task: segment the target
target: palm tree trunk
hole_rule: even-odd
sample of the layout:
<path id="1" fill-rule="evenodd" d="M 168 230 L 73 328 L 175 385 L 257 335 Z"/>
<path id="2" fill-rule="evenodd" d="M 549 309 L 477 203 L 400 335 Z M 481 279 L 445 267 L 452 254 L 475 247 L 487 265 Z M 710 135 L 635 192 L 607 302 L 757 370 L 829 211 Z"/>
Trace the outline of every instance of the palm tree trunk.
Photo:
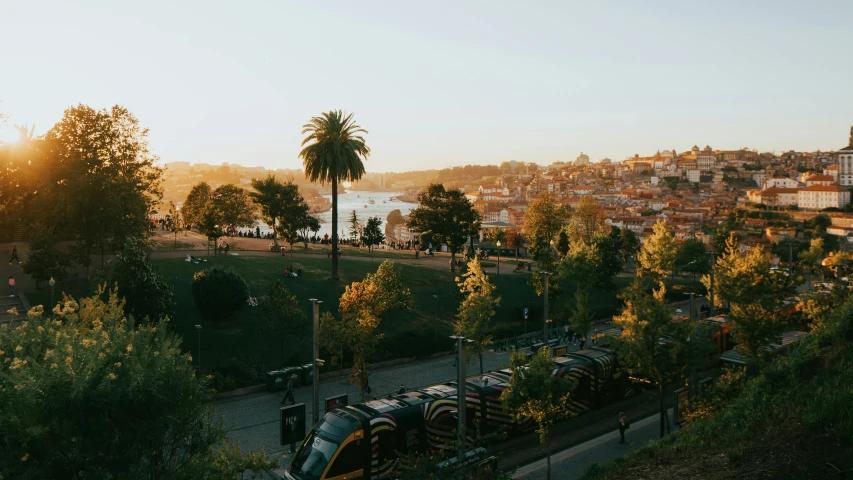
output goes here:
<path id="1" fill-rule="evenodd" d="M 331 238 L 332 244 L 332 278 L 335 280 L 339 280 L 338 266 L 338 256 L 337 251 L 338 245 L 338 236 L 337 232 L 338 220 L 337 216 L 338 212 L 338 201 L 337 182 L 337 178 L 334 178 L 332 182 L 332 234 Z"/>

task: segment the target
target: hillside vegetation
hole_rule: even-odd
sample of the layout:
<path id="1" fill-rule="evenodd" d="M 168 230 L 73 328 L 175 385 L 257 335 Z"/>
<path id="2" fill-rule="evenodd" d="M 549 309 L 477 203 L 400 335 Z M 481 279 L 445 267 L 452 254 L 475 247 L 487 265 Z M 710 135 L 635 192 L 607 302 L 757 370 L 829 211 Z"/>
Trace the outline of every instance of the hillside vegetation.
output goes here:
<path id="1" fill-rule="evenodd" d="M 777 478 L 800 479 L 832 479 L 853 478 L 853 300 L 849 299 L 832 313 L 824 327 L 814 331 L 788 353 L 763 366 L 760 374 L 728 398 L 716 411 L 708 410 L 679 432 L 666 440 L 653 443 L 605 467 L 592 465 L 583 480 L 668 479 L 756 479 Z"/>

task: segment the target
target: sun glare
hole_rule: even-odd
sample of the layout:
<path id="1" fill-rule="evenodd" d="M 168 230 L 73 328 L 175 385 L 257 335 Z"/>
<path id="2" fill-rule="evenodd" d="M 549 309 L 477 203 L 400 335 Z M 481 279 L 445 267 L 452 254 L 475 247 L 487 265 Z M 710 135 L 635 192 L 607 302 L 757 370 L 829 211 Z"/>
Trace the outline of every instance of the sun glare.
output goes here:
<path id="1" fill-rule="evenodd" d="M 20 140 L 19 132 L 13 128 L 9 127 L 0 128 L 0 143 L 7 144 L 15 143 Z"/>

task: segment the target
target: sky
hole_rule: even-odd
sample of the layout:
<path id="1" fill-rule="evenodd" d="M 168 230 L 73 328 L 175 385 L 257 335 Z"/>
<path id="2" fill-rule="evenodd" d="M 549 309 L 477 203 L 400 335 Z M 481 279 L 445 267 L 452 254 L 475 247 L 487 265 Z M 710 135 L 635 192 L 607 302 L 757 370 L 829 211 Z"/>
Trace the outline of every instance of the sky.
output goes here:
<path id="1" fill-rule="evenodd" d="M 231 163 L 272 168 L 300 168 L 301 125 L 322 112 L 337 108 L 354 113 L 373 152 L 365 165 L 372 172 L 416 170 L 517 160 L 544 163 L 573 160 L 583 151 L 594 161 L 707 145 L 717 149 L 755 148 L 764 151 L 836 150 L 846 145 L 853 118 L 853 3 L 849 1 L 583 1 L 436 1 L 425 2 L 333 1 L 51 1 L 30 0 L 0 2 L 0 111 L 10 116 L 7 124 L 34 124 L 38 135 L 58 121 L 67 107 L 81 103 L 100 108 L 118 104 L 128 108 L 150 132 L 150 147 L 164 162 Z"/>

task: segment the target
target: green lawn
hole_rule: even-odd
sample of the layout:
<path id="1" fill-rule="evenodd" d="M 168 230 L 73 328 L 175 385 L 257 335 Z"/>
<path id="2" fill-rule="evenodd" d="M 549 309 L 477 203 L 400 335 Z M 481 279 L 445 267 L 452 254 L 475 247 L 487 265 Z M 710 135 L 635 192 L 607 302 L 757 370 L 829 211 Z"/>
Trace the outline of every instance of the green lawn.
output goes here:
<path id="1" fill-rule="evenodd" d="M 343 257 L 340 262 L 341 282 L 333 282 L 330 277 L 330 259 L 319 255 L 315 258 L 230 256 L 210 257 L 208 262 L 200 265 L 185 262 L 182 258 L 156 259 L 151 261 L 174 289 L 176 309 L 172 325 L 176 332 L 184 338 L 184 347 L 197 359 L 199 338 L 195 325 L 201 324 L 201 363 L 205 372 L 219 371 L 223 377 L 232 377 L 227 386 L 241 386 L 259 382 L 264 371 L 286 365 L 295 365 L 310 361 L 310 342 L 287 344 L 282 352 L 279 340 L 262 335 L 253 320 L 259 309 L 246 306 L 237 311 L 227 322 L 203 321 L 191 295 L 191 281 L 196 272 L 209 266 L 228 266 L 244 277 L 250 287 L 251 295 L 262 301 L 272 283 L 282 277 L 286 266 L 301 267 L 304 273 L 302 277 L 287 280 L 287 285 L 302 303 L 306 315 L 311 316 L 311 297 L 322 301 L 321 311 L 331 311 L 337 314 L 338 298 L 349 283 L 363 279 L 366 273 L 375 271 L 381 261 L 377 259 L 374 263 Z M 425 355 L 452 349 L 452 342 L 447 338 L 452 332 L 452 323 L 460 299 L 453 274 L 448 270 L 419 265 L 397 264 L 403 279 L 411 289 L 416 303 L 416 309 L 386 319 L 379 329 L 385 336 L 373 361 Z M 528 284 L 531 273 L 515 274 L 508 270 L 505 274 L 490 276 L 502 301 L 493 320 L 494 336 L 499 339 L 528 331 L 539 331 L 542 317 L 542 300 Z M 599 319 L 615 314 L 621 304 L 615 295 L 631 281 L 629 277 L 614 278 L 614 291 L 591 291 L 590 302 Z M 575 284 L 568 282 L 561 286 L 564 294 L 552 305 L 552 317 L 558 325 L 564 321 L 574 300 Z M 63 290 L 76 297 L 90 294 L 85 286 L 79 284 L 57 289 L 57 299 Z M 50 294 L 48 290 L 28 293 L 32 304 L 48 303 Z M 528 321 L 523 318 L 523 308 L 529 308 Z M 331 358 L 328 352 L 322 358 Z M 345 353 L 345 361 L 351 358 Z M 327 368 L 338 368 L 327 364 Z"/>

